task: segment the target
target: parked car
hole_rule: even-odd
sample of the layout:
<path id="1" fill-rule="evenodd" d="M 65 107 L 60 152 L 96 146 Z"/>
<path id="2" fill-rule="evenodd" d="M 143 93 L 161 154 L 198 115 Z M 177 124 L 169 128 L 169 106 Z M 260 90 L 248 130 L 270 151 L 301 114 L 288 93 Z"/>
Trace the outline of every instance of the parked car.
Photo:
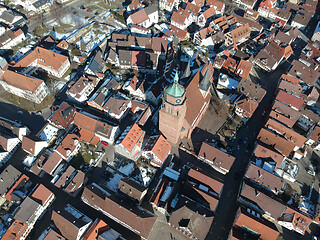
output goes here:
<path id="1" fill-rule="evenodd" d="M 23 111 L 19 110 L 18 113 L 19 114 L 23 114 Z"/>
<path id="2" fill-rule="evenodd" d="M 108 143 L 104 141 L 102 141 L 101 144 L 105 146 L 108 146 Z"/>
<path id="3" fill-rule="evenodd" d="M 79 8 L 83 10 L 87 8 L 83 5 Z"/>

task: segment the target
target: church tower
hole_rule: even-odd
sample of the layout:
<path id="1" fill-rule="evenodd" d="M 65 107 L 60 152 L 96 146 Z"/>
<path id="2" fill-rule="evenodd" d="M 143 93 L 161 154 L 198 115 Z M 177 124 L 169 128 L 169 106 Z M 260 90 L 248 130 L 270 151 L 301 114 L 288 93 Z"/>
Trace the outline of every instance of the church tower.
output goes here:
<path id="1" fill-rule="evenodd" d="M 186 91 L 184 87 L 178 83 L 179 79 L 177 70 L 173 83 L 164 90 L 163 100 L 161 108 L 159 112 L 159 129 L 164 136 L 166 137 L 169 142 L 173 143 L 177 143 L 180 137 L 180 133 L 184 131 L 183 125 L 185 120 L 186 108 Z"/>

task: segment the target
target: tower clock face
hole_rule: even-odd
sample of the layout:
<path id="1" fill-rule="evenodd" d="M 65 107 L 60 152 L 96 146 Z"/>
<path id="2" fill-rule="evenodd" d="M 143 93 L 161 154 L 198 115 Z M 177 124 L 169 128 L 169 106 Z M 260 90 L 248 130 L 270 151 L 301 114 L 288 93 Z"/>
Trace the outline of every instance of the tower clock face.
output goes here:
<path id="1" fill-rule="evenodd" d="M 182 100 L 181 99 L 177 99 L 176 98 L 175 103 L 181 103 Z"/>

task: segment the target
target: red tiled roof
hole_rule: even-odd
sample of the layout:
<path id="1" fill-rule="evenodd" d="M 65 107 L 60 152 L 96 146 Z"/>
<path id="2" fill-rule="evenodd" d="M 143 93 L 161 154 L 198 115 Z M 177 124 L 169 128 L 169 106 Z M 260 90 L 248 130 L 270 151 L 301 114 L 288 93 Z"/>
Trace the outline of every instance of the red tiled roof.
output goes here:
<path id="1" fill-rule="evenodd" d="M 12 193 L 16 188 L 22 181 L 29 181 L 29 177 L 27 177 L 27 176 L 23 174 L 14 184 L 6 194 L 5 197 L 5 199 L 11 202 L 11 195 Z"/>
<path id="2" fill-rule="evenodd" d="M 265 129 L 261 129 L 260 133 L 259 131 L 258 139 L 268 145 L 273 146 L 273 147 L 284 155 L 287 156 L 292 152 L 295 147 L 295 144 L 292 142 L 269 131 Z"/>
<path id="3" fill-rule="evenodd" d="M 15 219 L 2 237 L 1 239 L 4 240 L 19 240 L 27 230 L 28 226 L 28 225 L 20 221 L 16 220 Z"/>
<path id="4" fill-rule="evenodd" d="M 280 102 L 284 103 L 289 106 L 295 107 L 296 109 L 300 110 L 304 104 L 304 100 L 287 93 L 281 90 L 280 90 L 277 95 L 276 100 L 280 101 Z"/>
<path id="5" fill-rule="evenodd" d="M 30 197 L 41 204 L 43 206 L 45 206 L 50 199 L 54 194 L 51 191 L 41 184 L 34 190 L 34 191 Z"/>
<path id="6" fill-rule="evenodd" d="M 144 8 L 130 15 L 131 19 L 133 23 L 133 24 L 137 24 L 138 25 L 145 21 L 149 19 L 149 18 Z"/>
<path id="7" fill-rule="evenodd" d="M 23 58 L 12 67 L 24 68 L 27 67 L 33 63 L 35 60 L 37 64 L 38 65 L 48 67 L 52 67 L 53 69 L 58 71 L 63 64 L 68 60 L 68 57 L 52 51 L 38 46 L 30 53 Z"/>
<path id="8" fill-rule="evenodd" d="M 266 124 L 266 128 L 267 126 L 268 128 L 276 131 L 287 138 L 288 139 L 295 143 L 296 146 L 301 147 L 303 146 L 307 139 L 303 136 L 291 129 L 287 127 L 272 119 L 269 119 Z"/>
<path id="9" fill-rule="evenodd" d="M 64 102 L 63 102 L 55 112 L 50 116 L 48 120 L 53 124 L 57 126 L 62 126 L 60 127 L 66 128 L 73 122 L 76 110 L 75 108 L 68 104 Z"/>
<path id="10" fill-rule="evenodd" d="M 36 78 L 27 76 L 7 69 L 1 77 L 1 80 L 5 82 L 10 85 L 20 89 L 32 92 L 35 92 L 40 86 L 40 85 L 44 83 L 44 81 Z"/>
<path id="11" fill-rule="evenodd" d="M 239 217 L 238 218 L 234 224 L 240 227 L 246 227 L 259 234 L 260 234 L 259 239 L 264 240 L 275 240 L 278 238 L 279 234 L 277 231 L 260 222 L 259 221 L 254 219 L 248 215 L 246 214 L 240 213 Z"/>
<path id="12" fill-rule="evenodd" d="M 125 149 L 129 152 L 131 152 L 136 145 L 140 143 L 141 144 L 143 140 L 145 133 L 135 122 L 134 124 L 129 131 L 125 137 L 121 142 L 121 143 Z"/>
<path id="13" fill-rule="evenodd" d="M 98 218 L 86 233 L 83 237 L 82 239 L 85 240 L 94 240 L 98 239 L 99 235 L 100 235 L 104 232 L 108 230 L 109 228 L 108 224 L 103 221 L 104 220 L 99 219 Z"/>
<path id="14" fill-rule="evenodd" d="M 53 152 L 51 155 L 44 164 L 42 168 L 42 170 L 48 173 L 49 174 L 51 174 L 56 168 L 60 163 L 62 160 L 62 158 L 57 152 Z"/>
<path id="15" fill-rule="evenodd" d="M 256 204 L 263 212 L 268 213 L 275 219 L 279 218 L 285 210 L 286 206 L 283 204 L 268 196 L 257 189 L 254 188 L 244 183 L 240 195 L 245 198 Z"/>
<path id="16" fill-rule="evenodd" d="M 80 140 L 76 134 L 67 134 L 66 136 L 58 146 L 56 149 L 56 151 L 60 153 L 64 158 L 68 158 L 68 150 L 70 150 L 72 152 L 76 149 L 77 145 L 76 143 Z"/>

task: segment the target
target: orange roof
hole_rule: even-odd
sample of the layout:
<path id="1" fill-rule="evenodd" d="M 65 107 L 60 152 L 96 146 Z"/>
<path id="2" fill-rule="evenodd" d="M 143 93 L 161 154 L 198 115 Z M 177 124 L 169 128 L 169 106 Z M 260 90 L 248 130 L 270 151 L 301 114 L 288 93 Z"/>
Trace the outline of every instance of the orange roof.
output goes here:
<path id="1" fill-rule="evenodd" d="M 42 170 L 43 170 L 49 174 L 51 174 L 56 168 L 60 163 L 62 160 L 62 158 L 57 152 L 53 152 L 44 164 L 42 168 Z"/>
<path id="2" fill-rule="evenodd" d="M 38 79 L 33 77 L 26 76 L 16 72 L 10 70 L 6 70 L 3 75 L 2 74 L 1 80 L 4 81 L 10 85 L 18 88 L 24 90 L 34 92 L 39 88 L 42 83 L 44 83 L 43 80 Z"/>
<path id="3" fill-rule="evenodd" d="M 279 232 L 256 220 L 242 213 L 240 213 L 240 215 L 235 224 L 240 227 L 242 227 L 244 226 L 252 230 L 260 235 L 259 239 L 264 240 L 276 240 L 279 235 Z"/>
<path id="4" fill-rule="evenodd" d="M 94 137 L 91 141 L 90 143 L 95 146 L 97 145 L 100 140 L 101 139 L 97 136 L 94 136 Z"/>
<path id="5" fill-rule="evenodd" d="M 45 206 L 48 200 L 52 197 L 53 193 L 41 184 L 35 189 L 36 190 L 32 193 L 31 198 L 41 203 L 40 204 L 43 206 Z"/>
<path id="6" fill-rule="evenodd" d="M 153 148 L 152 147 L 152 151 L 162 162 L 162 163 L 164 162 L 172 147 L 162 135 L 160 135 L 155 144 Z"/>
<path id="7" fill-rule="evenodd" d="M 287 125 L 287 126 L 292 128 L 296 122 L 296 121 L 291 120 L 293 119 L 288 118 L 285 116 L 272 110 L 269 116 L 273 118 L 274 119 L 275 119 L 283 124 Z"/>
<path id="8" fill-rule="evenodd" d="M 241 77 L 247 79 L 251 70 L 253 67 L 253 63 L 250 62 L 245 60 L 241 59 L 237 67 L 236 74 L 237 74 Z"/>
<path id="9" fill-rule="evenodd" d="M 72 153 L 76 148 L 77 146 L 76 141 L 79 141 L 79 139 L 77 135 L 75 134 L 67 134 L 65 137 L 56 149 L 56 151 L 60 153 L 64 158 L 68 158 L 68 151 L 69 149 Z"/>
<path id="10" fill-rule="evenodd" d="M 238 101 L 234 103 L 235 106 L 243 110 L 243 114 L 242 115 L 247 118 L 251 118 L 252 114 L 253 115 L 259 104 L 259 103 L 256 102 L 249 98 L 245 98 L 243 99 Z"/>
<path id="11" fill-rule="evenodd" d="M 295 143 L 296 146 L 301 147 L 305 143 L 307 139 L 303 136 L 291 129 L 276 121 L 272 119 L 269 119 L 266 124 L 266 128 L 267 127 L 275 131 L 276 131 L 287 138 L 288 139 Z"/>
<path id="12" fill-rule="evenodd" d="M 83 128 L 82 128 L 79 133 L 80 133 L 80 140 L 82 140 L 86 142 L 90 143 L 90 142 L 93 138 L 94 137 L 94 133 Z"/>
<path id="13" fill-rule="evenodd" d="M 281 79 L 285 80 L 294 84 L 298 84 L 299 83 L 299 79 L 296 78 L 288 75 L 286 74 L 282 74 Z"/>
<path id="14" fill-rule="evenodd" d="M 134 124 L 129 131 L 125 137 L 121 142 L 121 143 L 128 152 L 131 152 L 132 150 L 137 144 L 142 143 L 145 133 L 135 122 Z"/>
<path id="15" fill-rule="evenodd" d="M 231 57 L 228 57 L 226 61 L 224 63 L 222 67 L 226 68 L 229 71 L 234 73 L 236 70 L 237 64 L 236 60 Z"/>
<path id="16" fill-rule="evenodd" d="M 284 213 L 283 215 L 284 219 L 282 218 L 278 219 L 283 222 L 285 218 L 287 220 L 286 223 L 290 218 L 289 222 L 293 222 L 292 223 L 296 231 L 301 231 L 303 236 L 305 232 L 308 228 L 312 222 L 312 219 L 293 209 L 289 207 L 288 207 Z M 291 215 L 291 219 L 290 217 Z"/>
<path id="17" fill-rule="evenodd" d="M 27 176 L 23 174 L 15 183 L 10 189 L 5 196 L 5 199 L 8 199 L 6 200 L 11 201 L 11 194 L 15 189 L 23 180 L 27 181 L 29 180 L 29 176 L 28 178 Z"/>
<path id="18" fill-rule="evenodd" d="M 40 66 L 51 67 L 56 70 L 59 70 L 62 65 L 68 60 L 68 57 L 52 51 L 41 47 L 37 46 L 34 50 L 23 58 L 12 67 L 24 68 L 27 67 L 33 63 L 33 62 L 37 62 L 35 63 Z"/>
<path id="19" fill-rule="evenodd" d="M 104 232 L 108 230 L 109 228 L 108 224 L 103 221 L 104 220 L 98 219 L 97 219 L 91 227 L 84 236 L 83 239 L 84 240 L 94 240 L 98 239 L 98 236 L 102 234 Z"/>
<path id="20" fill-rule="evenodd" d="M 260 133 L 259 131 L 258 139 L 268 145 L 273 146 L 275 146 L 273 147 L 284 155 L 287 156 L 292 152 L 295 147 L 295 144 L 292 142 L 267 130 L 265 129 L 261 129 Z"/>
<path id="21" fill-rule="evenodd" d="M 28 225 L 20 221 L 16 220 L 10 225 L 10 226 L 5 233 L 1 239 L 4 240 L 19 240 L 22 236 L 27 230 Z"/>

